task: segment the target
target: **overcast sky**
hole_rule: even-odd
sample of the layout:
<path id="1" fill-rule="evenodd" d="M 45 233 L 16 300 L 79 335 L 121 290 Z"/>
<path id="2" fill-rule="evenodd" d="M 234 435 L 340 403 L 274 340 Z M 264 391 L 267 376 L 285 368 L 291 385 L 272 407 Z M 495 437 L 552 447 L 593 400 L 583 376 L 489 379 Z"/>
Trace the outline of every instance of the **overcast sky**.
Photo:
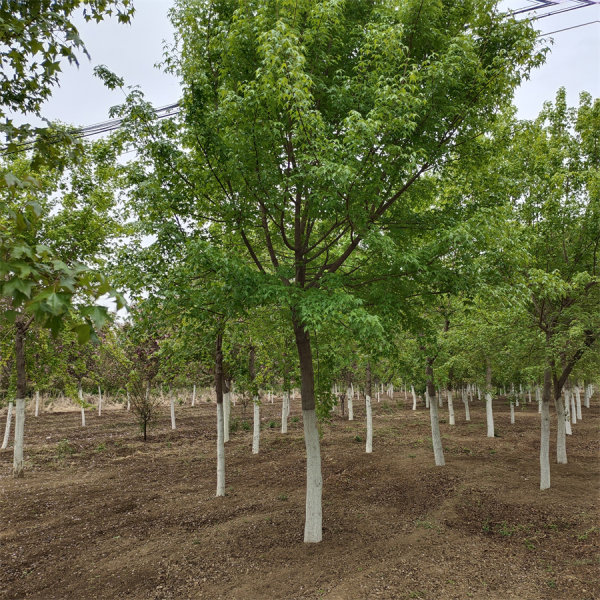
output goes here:
<path id="1" fill-rule="evenodd" d="M 123 102 L 124 97 L 121 91 L 109 92 L 92 73 L 94 65 L 103 64 L 125 79 L 127 85 L 139 85 L 149 100 L 157 107 L 178 101 L 180 95 L 178 81 L 153 66 L 162 60 L 164 42 L 172 42 L 172 28 L 167 14 L 174 0 L 137 0 L 135 17 L 130 25 L 122 25 L 110 20 L 97 24 L 77 20 L 81 35 L 91 56 L 91 61 L 83 57 L 78 68 L 65 65 L 60 87 L 55 89 L 53 96 L 44 106 L 43 114 L 47 118 L 83 126 L 106 120 L 110 106 Z M 560 85 L 566 86 L 569 104 L 576 104 L 581 90 L 589 91 L 594 97 L 600 97 L 600 5 L 596 4 L 538 20 L 536 26 L 543 34 L 595 21 L 591 24 L 553 34 L 554 43 L 547 61 L 517 92 L 515 100 L 521 118 L 533 118 L 540 110 L 544 101 L 552 99 Z M 514 9 L 536 5 L 534 0 L 505 0 L 502 5 Z M 582 4 L 576 0 L 563 0 L 558 8 L 574 8 Z M 550 8 L 537 11 L 540 15 L 548 13 Z"/>

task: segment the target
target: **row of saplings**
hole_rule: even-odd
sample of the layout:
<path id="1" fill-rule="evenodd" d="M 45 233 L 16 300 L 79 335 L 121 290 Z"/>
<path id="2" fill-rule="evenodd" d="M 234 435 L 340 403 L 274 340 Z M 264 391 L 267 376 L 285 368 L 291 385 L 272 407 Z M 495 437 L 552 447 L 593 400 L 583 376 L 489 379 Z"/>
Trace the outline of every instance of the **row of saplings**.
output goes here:
<path id="1" fill-rule="evenodd" d="M 470 421 L 469 404 L 485 395 L 486 407 L 487 437 L 494 437 L 494 426 L 491 390 L 484 393 L 475 384 L 468 384 L 456 390 L 434 390 L 435 398 L 431 397 L 429 385 L 425 390 L 422 399 L 426 408 L 430 410 L 433 418 L 438 421 L 437 410 L 446 404 L 448 412 L 448 425 L 455 425 L 454 399 L 459 395 L 464 407 L 466 421 Z M 557 462 L 567 463 L 564 436 L 572 434 L 572 425 L 582 418 L 582 405 L 588 409 L 594 390 L 593 383 L 565 386 L 563 405 L 558 413 Z M 165 392 L 151 393 L 150 384 L 133 386 L 123 394 L 123 406 L 134 413 L 146 441 L 148 426 L 156 417 L 165 400 Z M 25 415 L 25 399 L 16 399 L 13 453 L 13 473 L 16 478 L 22 476 L 24 471 L 23 451 Z M 496 396 L 508 397 L 510 404 L 510 423 L 515 423 L 515 408 L 521 403 L 532 403 L 532 393 L 538 406 L 538 412 L 542 413 L 542 395 L 540 386 L 530 386 L 525 389 L 520 384 L 518 390 L 513 386 L 496 390 Z M 231 405 L 241 400 L 245 408 L 249 399 L 245 394 L 235 394 L 235 388 L 231 385 L 231 391 L 223 393 L 223 405 L 218 416 L 218 429 L 223 432 L 223 442 L 229 441 Z M 354 420 L 354 401 L 360 400 L 360 390 L 350 383 L 344 392 L 337 383 L 332 388 L 332 393 L 336 400 L 335 406 L 343 417 L 346 412 L 349 420 Z M 86 409 L 95 408 L 99 417 L 106 400 L 99 385 L 95 405 L 85 396 L 80 385 L 77 402 L 81 411 L 81 426 L 86 427 Z M 252 453 L 258 454 L 260 441 L 260 401 L 258 396 L 252 398 L 253 412 L 253 432 Z M 281 433 L 287 433 L 290 410 L 290 398 L 294 399 L 298 394 L 297 390 L 282 392 L 281 415 Z M 373 452 L 373 425 L 370 395 L 364 395 L 366 412 L 366 453 Z M 435 464 L 444 465 L 439 427 L 432 427 Z M 197 400 L 209 402 L 215 397 L 212 389 L 204 389 L 198 394 L 195 384 L 191 391 L 191 407 L 195 406 Z M 169 391 L 167 395 L 169 399 L 171 422 L 171 428 L 176 429 L 175 405 L 183 402 L 180 394 Z M 13 400 L 8 403 L 2 450 L 7 448 L 10 440 Z M 383 395 L 394 398 L 394 384 L 378 384 L 373 399 L 379 402 Z M 405 384 L 402 389 L 405 398 L 412 397 L 412 411 L 417 409 L 419 399 L 414 386 Z M 223 464 L 219 471 L 217 495 L 224 495 L 224 456 L 217 461 Z M 40 393 L 35 392 L 33 414 L 38 417 L 44 404 L 40 399 Z M 261 394 L 263 401 L 274 403 L 275 394 L 272 389 Z"/>

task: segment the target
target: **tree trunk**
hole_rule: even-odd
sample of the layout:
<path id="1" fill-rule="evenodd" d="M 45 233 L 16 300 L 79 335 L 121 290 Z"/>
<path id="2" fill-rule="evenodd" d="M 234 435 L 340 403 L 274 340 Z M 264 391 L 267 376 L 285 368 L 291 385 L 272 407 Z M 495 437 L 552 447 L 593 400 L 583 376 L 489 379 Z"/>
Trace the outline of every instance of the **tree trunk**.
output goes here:
<path id="1" fill-rule="evenodd" d="M 578 385 L 574 388 L 576 400 L 576 416 L 577 420 L 582 420 L 582 412 L 581 395 L 579 385 Z"/>
<path id="2" fill-rule="evenodd" d="M 492 374 L 491 365 L 488 359 L 486 369 L 486 392 L 485 396 L 486 400 L 486 410 L 487 432 L 487 437 L 494 438 L 494 424 L 493 413 L 492 396 L 491 392 L 492 388 Z"/>
<path id="3" fill-rule="evenodd" d="M 417 408 L 417 397 L 413 385 L 411 385 L 411 391 L 413 399 L 412 411 L 413 410 L 414 412 Z"/>
<path id="4" fill-rule="evenodd" d="M 24 471 L 23 451 L 24 441 L 25 406 L 25 398 L 21 397 L 16 397 L 15 424 L 13 469 L 13 477 L 23 477 Z"/>
<path id="5" fill-rule="evenodd" d="M 575 401 L 575 394 L 573 390 L 572 391 L 571 389 L 570 394 L 571 406 L 570 404 L 571 420 L 572 424 L 576 424 L 577 422 L 576 404 Z"/>
<path id="6" fill-rule="evenodd" d="M 430 407 L 430 397 L 428 387 L 428 385 L 425 391 L 425 405 L 426 409 Z"/>
<path id="7" fill-rule="evenodd" d="M 287 433 L 288 429 L 288 424 L 289 402 L 289 392 L 284 391 L 282 401 L 282 412 L 281 433 L 283 434 Z"/>
<path id="8" fill-rule="evenodd" d="M 193 388 L 192 399 L 191 406 L 193 407 L 195 406 L 196 392 L 196 386 L 194 383 Z"/>
<path id="9" fill-rule="evenodd" d="M 98 416 L 101 416 L 102 412 L 102 397 L 101 388 L 102 387 L 98 386 Z"/>
<path id="10" fill-rule="evenodd" d="M 464 405 L 465 411 L 465 421 L 469 422 L 470 420 L 470 410 L 469 405 L 468 398 L 463 388 L 462 395 L 462 400 Z"/>
<path id="11" fill-rule="evenodd" d="M 9 401 L 8 405 L 7 414 L 7 418 L 5 428 L 4 437 L 1 449 L 6 449 L 8 445 L 10 434 L 12 418 L 13 406 L 13 402 Z"/>
<path id="12" fill-rule="evenodd" d="M 571 421 L 570 400 L 570 392 L 567 387 L 564 391 L 564 404 L 565 426 L 565 431 L 566 435 L 572 435 Z"/>
<path id="13" fill-rule="evenodd" d="M 565 410 L 562 395 L 559 389 L 558 394 L 557 394 L 555 389 L 555 406 L 557 414 L 557 463 L 562 464 L 567 464 L 566 443 L 566 427 Z"/>
<path id="14" fill-rule="evenodd" d="M 541 396 L 541 433 L 540 456 L 540 490 L 550 489 L 550 461 L 549 456 L 550 434 L 550 413 L 549 409 L 551 393 L 551 370 L 547 368 L 544 374 L 544 382 L 543 393 Z"/>
<path id="15" fill-rule="evenodd" d="M 174 396 L 172 392 L 169 393 L 170 401 L 170 406 L 171 426 L 172 430 L 176 430 L 175 409 L 175 403 Z"/>
<path id="16" fill-rule="evenodd" d="M 366 443 L 366 453 L 372 453 L 373 427 L 371 400 L 372 385 L 371 384 L 371 373 L 370 364 L 367 362 L 366 373 L 365 399 L 367 430 Z"/>
<path id="17" fill-rule="evenodd" d="M 453 393 L 451 389 L 448 389 L 447 399 L 449 419 L 449 425 L 455 425 L 455 416 L 453 404 Z"/>
<path id="18" fill-rule="evenodd" d="M 223 417 L 224 425 L 223 423 L 224 433 L 224 441 L 225 443 L 229 442 L 230 438 L 230 424 L 231 402 L 231 393 L 232 392 L 228 391 L 223 394 Z"/>
<path id="19" fill-rule="evenodd" d="M 253 398 L 253 431 L 252 454 L 259 454 L 260 432 L 260 407 L 258 395 Z"/>
<path id="20" fill-rule="evenodd" d="M 215 362 L 215 383 L 217 411 L 217 478 L 216 497 L 225 496 L 225 458 L 224 435 L 223 395 L 223 364 L 222 341 L 222 334 L 218 333 L 216 339 Z"/>
<path id="21" fill-rule="evenodd" d="M 348 419 L 349 421 L 354 420 L 353 409 L 353 388 L 348 386 L 347 391 L 347 397 L 348 415 Z"/>
<path id="22" fill-rule="evenodd" d="M 427 376 L 427 393 L 430 397 L 430 418 L 432 434 L 432 441 L 434 454 L 434 458 L 436 466 L 444 466 L 445 462 L 439 426 L 438 411 L 438 406 L 435 400 L 435 388 L 433 382 L 433 359 L 429 358 L 427 360 L 426 372 Z"/>
<path id="23" fill-rule="evenodd" d="M 131 410 L 131 406 L 130 399 L 129 391 L 128 390 L 126 395 L 127 399 L 127 411 L 129 411 Z"/>
<path id="24" fill-rule="evenodd" d="M 513 401 L 511 399 L 510 404 L 510 423 L 513 424 L 515 423 L 515 406 Z"/>
<path id="25" fill-rule="evenodd" d="M 36 390 L 35 401 L 35 417 L 38 417 L 39 415 L 40 397 L 39 390 Z"/>
<path id="26" fill-rule="evenodd" d="M 307 465 L 307 479 L 305 517 L 304 543 L 319 543 L 322 539 L 322 479 L 319 435 L 315 408 L 314 385 L 314 376 L 311 345 L 309 335 L 300 322 L 296 316 L 293 323 L 299 358 L 301 381 L 301 396 Z"/>

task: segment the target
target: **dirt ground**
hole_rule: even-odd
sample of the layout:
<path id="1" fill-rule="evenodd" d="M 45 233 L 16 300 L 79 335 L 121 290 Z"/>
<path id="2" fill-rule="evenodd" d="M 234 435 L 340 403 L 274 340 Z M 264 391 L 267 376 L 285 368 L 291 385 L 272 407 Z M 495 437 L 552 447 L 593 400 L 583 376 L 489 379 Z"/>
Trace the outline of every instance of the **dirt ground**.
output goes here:
<path id="1" fill-rule="evenodd" d="M 227 497 L 216 499 L 216 405 L 177 406 L 177 430 L 171 431 L 167 406 L 144 445 L 131 414 L 121 408 L 105 409 L 101 417 L 88 411 L 86 428 L 81 428 L 78 412 L 55 412 L 26 418 L 26 478 L 17 481 L 11 477 L 12 445 L 0 454 L 0 599 L 226 599 L 230 600 L 311 599 L 344 600 L 379 599 L 547 599 L 592 600 L 600 598 L 599 446 L 600 400 L 597 395 L 567 441 L 569 465 L 554 465 L 555 446 L 552 442 L 552 489 L 539 491 L 539 417 L 534 404 L 517 409 L 516 425 L 510 426 L 508 405 L 495 401 L 496 438 L 487 438 L 483 403 L 472 404 L 470 423 L 465 422 L 461 402 L 456 402 L 457 425 L 448 426 L 446 407 L 440 411 L 446 467 L 434 467 L 428 413 L 422 405 L 413 413 L 410 400 L 398 395 L 374 404 L 374 452 L 364 454 L 365 423 L 363 402 L 355 402 L 355 422 L 336 416 L 322 428 L 324 542 L 314 545 L 303 544 L 304 492 L 304 449 L 299 399 L 293 403 L 288 435 L 280 434 L 280 402 L 263 404 L 260 454 L 251 455 L 252 432 L 244 429 L 240 404 L 231 410 L 238 427 L 226 447 Z M 247 408 L 246 421 L 251 425 L 251 410 Z"/>

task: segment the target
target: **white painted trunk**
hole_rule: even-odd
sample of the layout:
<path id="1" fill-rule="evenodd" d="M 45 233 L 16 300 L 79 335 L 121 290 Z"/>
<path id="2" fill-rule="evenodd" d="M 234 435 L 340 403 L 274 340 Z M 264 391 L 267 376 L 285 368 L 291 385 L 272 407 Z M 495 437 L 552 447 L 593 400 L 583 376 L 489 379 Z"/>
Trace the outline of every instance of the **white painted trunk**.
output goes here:
<path id="1" fill-rule="evenodd" d="M 86 426 L 85 409 L 82 405 L 81 410 L 81 423 L 82 427 L 84 427 Z"/>
<path id="2" fill-rule="evenodd" d="M 532 399 L 531 392 L 531 388 L 529 388 L 528 393 L 528 404 L 531 404 Z"/>
<path id="3" fill-rule="evenodd" d="M 98 388 L 98 416 L 101 416 L 102 412 L 102 398 L 101 389 L 99 385 Z"/>
<path id="4" fill-rule="evenodd" d="M 430 418 L 432 434 L 432 439 L 434 455 L 434 458 L 436 466 L 444 466 L 445 462 L 439 426 L 438 411 L 437 403 L 434 400 L 430 402 Z"/>
<path id="5" fill-rule="evenodd" d="M 10 434 L 12 418 L 13 406 L 13 402 L 9 401 L 8 405 L 7 414 L 7 418 L 5 427 L 5 431 L 2 445 L 1 449 L 6 449 L 8 445 Z"/>
<path id="6" fill-rule="evenodd" d="M 438 390 L 438 404 L 439 408 L 443 408 L 443 401 L 442 394 L 441 390 Z"/>
<path id="7" fill-rule="evenodd" d="M 288 424 L 289 402 L 289 393 L 284 391 L 283 396 L 282 403 L 281 432 L 282 434 L 287 433 L 288 429 Z"/>
<path id="8" fill-rule="evenodd" d="M 128 390 L 127 392 L 127 410 L 130 411 L 131 409 L 130 396 Z"/>
<path id="9" fill-rule="evenodd" d="M 347 391 L 348 409 L 348 420 L 354 420 L 353 407 L 353 389 L 348 387 Z"/>
<path id="10" fill-rule="evenodd" d="M 486 396 L 486 410 L 487 432 L 487 437 L 494 437 L 494 424 L 493 413 L 492 396 L 490 392 L 487 392 L 485 398 Z"/>
<path id="11" fill-rule="evenodd" d="M 515 423 L 515 407 L 513 402 L 511 400 L 510 405 L 510 423 L 513 424 Z"/>
<path id="12" fill-rule="evenodd" d="M 541 421 L 541 434 L 540 457 L 540 490 L 550 489 L 550 461 L 549 457 L 550 437 L 550 423 L 549 402 L 542 402 Z"/>
<path id="13" fill-rule="evenodd" d="M 585 390 L 584 403 L 584 407 L 588 409 L 590 408 L 590 399 L 592 394 L 591 389 L 591 385 L 588 385 Z"/>
<path id="14" fill-rule="evenodd" d="M 306 511 L 305 517 L 304 543 L 317 543 L 322 541 L 322 481 L 320 447 L 316 413 L 313 408 L 312 410 L 303 410 L 303 417 L 304 433 L 307 461 Z"/>
<path id="15" fill-rule="evenodd" d="M 13 458 L 13 475 L 16 477 L 22 477 L 24 465 L 23 457 L 24 435 L 25 411 L 25 398 L 16 398 L 15 417 L 14 451 Z"/>
<path id="16" fill-rule="evenodd" d="M 565 411 L 562 397 L 560 397 L 556 403 L 557 419 L 557 445 L 556 449 L 557 453 L 557 463 L 562 464 L 567 464 L 566 443 L 566 425 L 568 422 L 565 417 Z"/>
<path id="17" fill-rule="evenodd" d="M 371 400 L 370 396 L 367 395 L 365 398 L 366 414 L 367 429 L 366 446 L 366 453 L 372 453 L 373 426 Z"/>
<path id="18" fill-rule="evenodd" d="M 377 401 L 379 404 L 380 400 L 380 393 L 378 389 L 377 394 Z"/>
<path id="19" fill-rule="evenodd" d="M 413 399 L 413 403 L 412 408 L 413 411 L 417 409 L 417 397 L 413 385 L 411 385 L 411 391 Z"/>
<path id="20" fill-rule="evenodd" d="M 574 390 L 575 394 L 576 401 L 576 405 L 575 409 L 576 415 L 577 420 L 582 420 L 582 412 L 581 395 L 579 386 L 575 386 Z"/>
<path id="21" fill-rule="evenodd" d="M 455 425 L 455 416 L 453 404 L 453 394 L 451 390 L 448 390 L 447 401 L 448 407 L 449 421 L 449 425 Z"/>
<path id="22" fill-rule="evenodd" d="M 465 409 L 465 421 L 470 421 L 470 410 L 468 400 L 466 397 L 463 400 L 464 405 Z"/>
<path id="23" fill-rule="evenodd" d="M 427 390 L 425 390 L 425 402 L 426 408 L 429 408 L 430 406 L 430 400 L 429 395 Z"/>
<path id="24" fill-rule="evenodd" d="M 196 386 L 194 383 L 193 388 L 192 399 L 191 406 L 193 407 L 195 406 L 196 394 Z"/>
<path id="25" fill-rule="evenodd" d="M 568 390 L 565 390 L 564 404 L 565 426 L 565 431 L 566 435 L 572 435 L 571 421 L 570 400 L 570 394 Z"/>
<path id="26" fill-rule="evenodd" d="M 255 396 L 253 404 L 253 433 L 252 454 L 259 454 L 260 432 L 260 411 L 259 398 Z"/>
<path id="27" fill-rule="evenodd" d="M 35 399 L 35 417 L 37 417 L 39 416 L 39 412 L 40 398 L 39 391 L 36 390 Z"/>
<path id="28" fill-rule="evenodd" d="M 174 397 L 171 393 L 170 396 L 170 406 L 171 426 L 172 430 L 176 430 L 175 409 L 175 402 Z"/>
<path id="29" fill-rule="evenodd" d="M 224 436 L 224 412 L 222 403 L 217 403 L 217 482 L 216 497 L 225 496 L 225 459 Z"/>
<path id="30" fill-rule="evenodd" d="M 224 443 L 229 442 L 230 436 L 230 406 L 231 408 L 230 392 L 223 393 L 223 402 L 224 424 Z"/>

